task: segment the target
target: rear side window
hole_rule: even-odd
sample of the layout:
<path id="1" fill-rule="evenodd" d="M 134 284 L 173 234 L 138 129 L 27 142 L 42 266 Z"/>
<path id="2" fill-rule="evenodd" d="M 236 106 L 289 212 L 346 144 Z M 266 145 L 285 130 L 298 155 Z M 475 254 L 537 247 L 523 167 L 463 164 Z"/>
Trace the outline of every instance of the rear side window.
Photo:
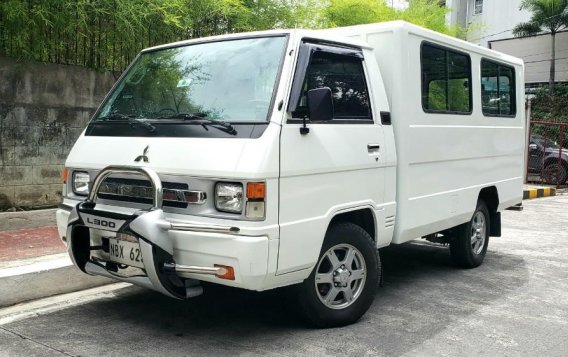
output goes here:
<path id="1" fill-rule="evenodd" d="M 422 86 L 422 104 L 424 111 L 429 112 L 456 114 L 470 114 L 472 110 L 471 87 L 471 61 L 468 55 L 435 45 L 424 43 L 421 50 Z"/>
<path id="2" fill-rule="evenodd" d="M 516 114 L 515 91 L 515 72 L 513 67 L 501 64 L 491 61 L 483 59 L 481 62 L 481 88 L 482 110 L 484 115 L 489 116 L 513 116 Z"/>
<path id="3" fill-rule="evenodd" d="M 293 114 L 293 118 L 301 118 L 308 115 L 307 100 L 307 92 L 312 89 L 326 87 L 331 88 L 334 108 L 334 119 L 371 119 L 369 95 L 363 69 L 361 58 L 322 51 L 315 51 L 312 56 L 309 64 L 307 68 L 297 109 Z"/>

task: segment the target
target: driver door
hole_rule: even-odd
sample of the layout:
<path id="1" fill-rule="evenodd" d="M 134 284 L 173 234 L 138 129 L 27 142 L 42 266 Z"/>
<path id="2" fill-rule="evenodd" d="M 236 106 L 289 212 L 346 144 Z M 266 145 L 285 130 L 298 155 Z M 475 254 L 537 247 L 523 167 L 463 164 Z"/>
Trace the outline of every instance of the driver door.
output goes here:
<path id="1" fill-rule="evenodd" d="M 282 126 L 281 141 L 280 193 L 280 237 L 277 275 L 311 268 L 318 258 L 326 230 L 334 214 L 361 206 L 373 207 L 384 202 L 384 176 L 386 155 L 382 154 L 384 143 L 383 129 L 380 124 L 379 113 L 373 106 L 372 94 L 368 85 L 369 79 L 362 50 L 331 45 L 305 42 L 301 46 L 288 111 L 288 121 Z M 302 118 L 309 116 L 307 105 L 307 90 L 325 87 L 331 88 L 334 110 L 333 120 L 318 122 L 307 120 L 309 133 L 301 134 Z"/>

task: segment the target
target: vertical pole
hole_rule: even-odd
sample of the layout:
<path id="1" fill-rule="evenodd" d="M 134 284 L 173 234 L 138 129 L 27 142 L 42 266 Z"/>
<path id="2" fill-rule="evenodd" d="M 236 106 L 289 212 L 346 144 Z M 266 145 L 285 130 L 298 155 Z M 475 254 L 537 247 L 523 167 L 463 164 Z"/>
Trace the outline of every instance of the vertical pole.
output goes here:
<path id="1" fill-rule="evenodd" d="M 524 184 L 528 183 L 528 159 L 529 153 L 528 148 L 530 143 L 531 117 L 531 100 L 527 98 L 525 104 L 525 138 L 524 161 Z"/>
<path id="2" fill-rule="evenodd" d="M 557 190 L 560 186 L 561 182 L 560 183 L 561 175 L 561 170 L 563 166 L 562 163 L 562 154 L 563 144 L 564 138 L 563 138 L 565 126 L 564 124 L 559 124 L 560 135 L 559 136 L 559 152 L 557 168 L 557 173 L 556 180 L 557 178 L 556 186 Z"/>

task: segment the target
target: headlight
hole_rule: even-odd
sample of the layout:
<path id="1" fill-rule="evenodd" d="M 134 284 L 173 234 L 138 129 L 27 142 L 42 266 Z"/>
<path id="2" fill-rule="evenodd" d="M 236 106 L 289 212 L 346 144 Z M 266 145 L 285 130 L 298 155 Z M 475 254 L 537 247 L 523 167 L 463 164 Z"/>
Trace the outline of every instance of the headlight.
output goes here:
<path id="1" fill-rule="evenodd" d="M 87 195 L 89 194 L 90 184 L 90 177 L 88 173 L 86 172 L 74 172 L 73 175 L 72 188 L 74 193 L 78 195 Z"/>
<path id="2" fill-rule="evenodd" d="M 226 212 L 235 213 L 241 213 L 243 208 L 243 188 L 242 184 L 238 183 L 227 183 L 221 182 L 216 184 L 215 191 L 215 205 L 217 210 Z"/>

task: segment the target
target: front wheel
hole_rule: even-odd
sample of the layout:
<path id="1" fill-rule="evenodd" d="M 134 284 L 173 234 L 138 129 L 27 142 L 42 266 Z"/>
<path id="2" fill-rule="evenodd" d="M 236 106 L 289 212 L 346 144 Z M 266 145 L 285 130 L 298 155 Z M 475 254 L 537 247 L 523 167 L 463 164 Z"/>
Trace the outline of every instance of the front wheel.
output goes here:
<path id="1" fill-rule="evenodd" d="M 360 227 L 350 223 L 339 223 L 331 226 L 328 231 L 316 266 L 308 278 L 298 286 L 298 293 L 299 303 L 303 313 L 309 322 L 319 327 L 330 327 L 347 325 L 356 322 L 368 309 L 372 303 L 378 286 L 381 273 L 380 259 L 374 242 L 367 232 Z"/>
<path id="2" fill-rule="evenodd" d="M 488 209 L 484 201 L 479 200 L 477 204 L 476 209 L 470 221 L 458 227 L 456 237 L 450 243 L 450 250 L 452 258 L 456 264 L 464 268 L 473 268 L 482 264 L 488 247 L 489 237 L 490 218 Z"/>

